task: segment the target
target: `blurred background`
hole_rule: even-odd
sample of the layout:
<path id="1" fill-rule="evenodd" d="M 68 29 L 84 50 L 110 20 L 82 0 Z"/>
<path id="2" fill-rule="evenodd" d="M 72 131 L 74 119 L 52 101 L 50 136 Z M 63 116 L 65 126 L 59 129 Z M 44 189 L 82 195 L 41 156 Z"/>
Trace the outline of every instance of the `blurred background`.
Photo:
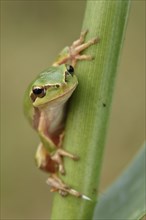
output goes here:
<path id="1" fill-rule="evenodd" d="M 1 86 L 2 90 L 1 97 L 1 138 L 1 207 L 1 211 L 2 219 L 48 219 L 50 215 L 50 208 L 53 195 L 49 193 L 49 188 L 45 182 L 48 176 L 37 169 L 34 162 L 34 156 L 39 140 L 37 136 L 23 116 L 23 98 L 24 92 L 31 80 L 41 71 L 50 65 L 62 48 L 69 44 L 79 36 L 82 25 L 85 7 L 85 1 L 23 1 L 10 1 L 1 1 Z M 103 164 L 100 192 L 103 192 L 106 187 L 114 180 L 127 165 L 144 141 L 144 118 L 145 86 L 144 82 L 145 60 L 144 54 L 145 52 L 145 1 L 132 1 L 132 6 L 123 50 L 116 85 L 107 139 Z"/>

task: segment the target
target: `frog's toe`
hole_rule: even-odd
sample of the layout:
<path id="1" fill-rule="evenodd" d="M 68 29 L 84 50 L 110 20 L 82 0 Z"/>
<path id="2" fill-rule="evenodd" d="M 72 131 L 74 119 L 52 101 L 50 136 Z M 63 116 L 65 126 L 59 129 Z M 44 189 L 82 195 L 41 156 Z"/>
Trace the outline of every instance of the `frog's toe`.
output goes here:
<path id="1" fill-rule="evenodd" d="M 57 190 L 59 194 L 64 197 L 68 195 L 72 195 L 78 198 L 81 198 L 87 200 L 91 200 L 90 198 L 82 194 L 69 186 L 64 183 L 56 174 L 53 174 L 48 178 L 47 183 L 47 184 L 51 186 L 51 191 L 53 192 L 57 192 Z"/>
<path id="2" fill-rule="evenodd" d="M 81 158 L 80 157 L 76 155 L 72 155 L 72 159 L 76 161 L 77 161 Z"/>
<path id="3" fill-rule="evenodd" d="M 60 164 L 59 167 L 59 172 L 63 175 L 65 175 L 66 174 L 63 164 Z"/>

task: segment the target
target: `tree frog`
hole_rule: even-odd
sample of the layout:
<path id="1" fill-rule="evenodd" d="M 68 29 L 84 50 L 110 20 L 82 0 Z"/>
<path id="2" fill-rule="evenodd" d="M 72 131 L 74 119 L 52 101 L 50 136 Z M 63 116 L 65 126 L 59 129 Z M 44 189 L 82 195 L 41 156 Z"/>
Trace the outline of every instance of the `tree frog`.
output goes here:
<path id="1" fill-rule="evenodd" d="M 71 46 L 63 49 L 56 60 L 52 65 L 52 66 L 41 72 L 33 82 L 31 83 L 26 91 L 24 101 L 24 112 L 31 125 L 37 132 L 40 138 L 40 143 L 37 150 L 35 158 L 37 166 L 41 169 L 51 174 L 50 175 L 47 182 L 53 192 L 58 191 L 63 197 L 69 194 L 85 199 L 89 199 L 88 197 L 73 189 L 61 180 L 58 174 L 65 175 L 65 170 L 63 162 L 63 157 L 67 157 L 77 161 L 79 157 L 62 149 L 62 144 L 63 140 L 64 132 L 66 109 L 67 102 L 76 88 L 78 84 L 78 80 L 75 74 L 75 67 L 78 60 L 92 60 L 93 58 L 91 55 L 80 54 L 83 50 L 94 44 L 98 42 L 97 38 L 92 39 L 85 43 L 84 41 L 87 31 L 83 31 L 80 36 L 78 40 L 74 41 Z"/>

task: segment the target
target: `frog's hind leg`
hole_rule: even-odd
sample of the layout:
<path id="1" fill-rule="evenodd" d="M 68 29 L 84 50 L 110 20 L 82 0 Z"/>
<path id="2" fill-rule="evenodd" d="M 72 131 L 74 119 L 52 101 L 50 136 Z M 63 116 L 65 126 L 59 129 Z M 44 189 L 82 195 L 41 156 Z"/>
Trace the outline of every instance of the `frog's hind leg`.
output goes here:
<path id="1" fill-rule="evenodd" d="M 35 157 L 36 164 L 38 168 L 46 172 L 51 173 L 58 172 L 59 166 L 56 162 L 51 159 L 51 156 L 43 145 L 44 144 L 40 143 L 37 149 L 37 151 Z"/>
<path id="2" fill-rule="evenodd" d="M 56 149 L 53 153 L 49 154 L 45 147 L 44 147 L 42 143 L 40 143 L 37 150 L 35 158 L 38 169 L 39 168 L 44 171 L 51 173 L 59 172 L 63 175 L 65 174 L 65 170 L 63 161 L 63 157 L 68 157 L 74 160 L 78 160 L 79 158 L 79 157 L 68 152 L 60 148 Z"/>
<path id="3" fill-rule="evenodd" d="M 69 194 L 79 198 L 82 198 L 87 200 L 91 200 L 90 198 L 84 195 L 68 186 L 64 183 L 63 182 L 56 174 L 52 174 L 47 180 L 47 183 L 50 187 L 51 185 L 51 191 L 56 192 L 54 191 L 58 191 L 61 196 L 65 196 L 69 195 Z"/>
<path id="4" fill-rule="evenodd" d="M 54 192 L 56 191 L 63 196 L 68 196 L 66 195 L 70 194 L 76 197 L 82 198 L 87 200 L 91 200 L 89 198 L 83 195 L 65 184 L 62 181 L 57 175 L 58 171 L 59 172 L 62 174 L 66 173 L 65 172 L 63 162 L 63 158 L 61 157 L 65 156 L 69 157 L 75 160 L 76 159 L 78 159 L 79 158 L 61 149 L 57 149 L 53 156 L 50 155 L 45 148 L 42 143 L 40 143 L 37 150 L 35 160 L 36 158 L 37 166 L 42 170 L 51 173 L 51 174 L 47 181 L 47 184 L 51 186 L 51 191 Z"/>
<path id="5" fill-rule="evenodd" d="M 79 158 L 79 157 L 68 152 L 60 148 L 58 149 L 57 149 L 53 155 L 52 154 L 51 158 L 54 162 L 55 160 L 59 166 L 59 172 L 64 175 L 65 173 L 64 165 L 63 161 L 63 157 L 68 157 L 74 160 L 78 160 Z"/>
<path id="6" fill-rule="evenodd" d="M 61 134 L 60 132 L 59 139 L 57 146 L 57 149 L 53 152 L 55 153 L 51 154 L 51 159 L 55 161 L 56 161 L 59 166 L 59 168 L 58 168 L 60 173 L 64 175 L 65 173 L 64 165 L 63 161 L 63 157 L 67 157 L 72 159 L 74 160 L 78 160 L 79 158 L 78 156 L 70 153 L 62 149 L 62 145 L 64 136 L 64 130 Z"/>

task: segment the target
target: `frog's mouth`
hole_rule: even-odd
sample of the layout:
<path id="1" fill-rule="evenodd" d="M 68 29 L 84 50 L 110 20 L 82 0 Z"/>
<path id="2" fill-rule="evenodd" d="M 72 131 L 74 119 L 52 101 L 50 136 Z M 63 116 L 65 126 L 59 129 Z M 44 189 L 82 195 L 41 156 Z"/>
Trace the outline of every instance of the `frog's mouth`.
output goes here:
<path id="1" fill-rule="evenodd" d="M 77 83 L 73 86 L 69 89 L 70 90 L 64 91 L 64 93 L 57 96 L 58 97 L 53 97 L 53 98 L 45 102 L 44 99 L 41 98 L 45 97 L 45 95 L 41 96 L 42 97 L 37 96 L 32 92 L 31 91 L 30 97 L 32 101 L 33 106 L 36 107 L 45 107 L 47 105 L 51 106 L 57 104 L 58 106 L 58 103 L 62 103 L 62 104 L 66 102 L 70 97 L 76 88 L 78 83 Z"/>

